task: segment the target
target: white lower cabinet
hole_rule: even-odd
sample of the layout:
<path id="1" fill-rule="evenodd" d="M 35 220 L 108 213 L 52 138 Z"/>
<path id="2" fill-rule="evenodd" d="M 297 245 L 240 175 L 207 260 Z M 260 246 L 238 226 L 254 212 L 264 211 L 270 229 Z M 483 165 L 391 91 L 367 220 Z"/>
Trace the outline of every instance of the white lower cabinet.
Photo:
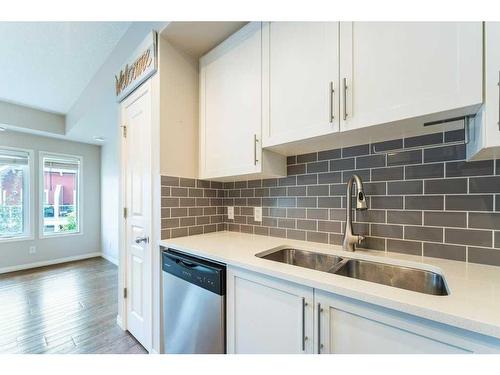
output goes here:
<path id="1" fill-rule="evenodd" d="M 500 340 L 422 318 L 346 297 L 263 275 L 238 268 L 228 267 L 227 276 L 227 352 L 235 354 L 251 353 L 266 354 L 402 354 L 500 353 Z"/>
<path id="2" fill-rule="evenodd" d="M 322 354 L 437 354 L 468 353 L 472 351 L 461 347 L 462 342 L 448 343 L 454 340 L 435 327 L 431 329 L 427 325 L 423 325 L 416 319 L 412 321 L 404 318 L 396 312 L 355 301 L 326 292 L 315 290 L 315 297 L 317 317 L 316 322 L 317 341 L 316 352 Z"/>
<path id="3" fill-rule="evenodd" d="M 313 289 L 299 285 L 241 270 L 228 268 L 227 273 L 227 352 L 234 354 L 297 354 L 313 352 Z"/>

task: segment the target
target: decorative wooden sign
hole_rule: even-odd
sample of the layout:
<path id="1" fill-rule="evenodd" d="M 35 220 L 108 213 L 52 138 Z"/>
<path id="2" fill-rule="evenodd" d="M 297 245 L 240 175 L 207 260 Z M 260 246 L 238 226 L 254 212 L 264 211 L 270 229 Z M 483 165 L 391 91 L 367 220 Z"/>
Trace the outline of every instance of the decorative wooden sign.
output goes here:
<path id="1" fill-rule="evenodd" d="M 115 88 L 117 100 L 119 102 L 126 98 L 129 94 L 157 71 L 157 34 L 154 30 L 141 44 L 136 50 L 129 61 L 121 70 L 118 75 L 115 75 Z"/>

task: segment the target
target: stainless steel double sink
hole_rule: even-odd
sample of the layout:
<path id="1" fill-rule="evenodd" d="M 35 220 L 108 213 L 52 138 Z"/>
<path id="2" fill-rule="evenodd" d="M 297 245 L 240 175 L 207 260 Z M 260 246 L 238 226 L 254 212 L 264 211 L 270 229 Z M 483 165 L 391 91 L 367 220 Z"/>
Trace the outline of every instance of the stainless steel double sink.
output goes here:
<path id="1" fill-rule="evenodd" d="M 419 269 L 364 260 L 347 258 L 334 255 L 325 254 L 291 248 L 283 248 L 267 254 L 267 252 L 255 255 L 258 257 L 269 260 L 320 271 L 390 286 L 431 295 L 444 296 L 449 294 L 443 276 L 435 272 Z"/>

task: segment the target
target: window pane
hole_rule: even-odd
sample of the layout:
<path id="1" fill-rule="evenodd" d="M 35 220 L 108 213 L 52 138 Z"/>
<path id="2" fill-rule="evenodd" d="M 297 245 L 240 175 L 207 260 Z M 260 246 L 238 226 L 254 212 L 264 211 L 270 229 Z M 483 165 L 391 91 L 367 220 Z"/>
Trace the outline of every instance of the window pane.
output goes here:
<path id="1" fill-rule="evenodd" d="M 0 238 L 21 236 L 26 234 L 27 230 L 26 215 L 28 212 L 28 200 L 29 156 L 26 152 L 19 152 L 0 149 Z"/>
<path id="2" fill-rule="evenodd" d="M 43 164 L 43 230 L 46 235 L 54 234 L 73 233 L 79 231 L 79 216 L 78 197 L 79 193 L 78 188 L 79 184 L 80 160 L 72 158 L 50 157 L 43 157 Z"/>

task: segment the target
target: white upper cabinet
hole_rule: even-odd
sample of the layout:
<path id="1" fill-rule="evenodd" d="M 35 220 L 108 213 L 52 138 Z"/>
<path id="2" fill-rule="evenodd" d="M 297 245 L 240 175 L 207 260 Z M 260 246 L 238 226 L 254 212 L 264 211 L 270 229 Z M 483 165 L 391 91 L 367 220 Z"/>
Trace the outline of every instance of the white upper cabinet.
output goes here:
<path id="1" fill-rule="evenodd" d="M 263 72 L 264 100 L 263 147 L 276 145 L 335 132 L 339 129 L 338 102 L 339 36 L 339 22 L 272 22 L 263 24 Z"/>
<path id="2" fill-rule="evenodd" d="M 483 108 L 473 122 L 473 133 L 471 129 L 470 142 L 467 147 L 467 157 L 477 159 L 495 159 L 500 158 L 500 47 L 500 22 L 485 22 L 485 69 L 484 75 L 485 93 L 485 102 Z"/>
<path id="3" fill-rule="evenodd" d="M 200 178 L 219 178 L 235 176 L 250 176 L 265 172 L 285 175 L 285 159 L 274 155 L 268 155 L 261 150 L 262 108 L 262 36 L 261 23 L 255 22 L 249 24 L 233 35 L 216 48 L 200 59 Z M 277 170 L 267 171 L 273 168 Z"/>
<path id="4" fill-rule="evenodd" d="M 252 22 L 234 34 L 200 60 L 200 178 L 217 179 L 278 177 L 286 175 L 286 161 L 277 151 L 287 155 L 315 151 L 320 148 L 352 142 L 349 137 L 355 137 L 357 142 L 367 142 L 375 138 L 388 139 L 394 136 L 382 127 L 364 129 L 374 125 L 396 123 L 400 130 L 398 136 L 412 136 L 419 132 L 423 122 L 475 114 L 483 103 L 483 24 L 479 22 L 276 22 L 264 23 Z M 492 46 L 499 33 L 497 24 L 486 24 L 486 96 L 488 112 L 474 122 L 486 121 L 488 128 L 476 127 L 477 138 L 497 142 L 500 135 L 492 130 L 498 114 L 492 111 L 498 98 L 496 78 L 500 57 Z M 469 156 L 485 145 L 477 142 L 468 148 Z M 363 128 L 363 132 L 345 133 Z"/>
<path id="5" fill-rule="evenodd" d="M 482 22 L 427 22 L 419 23 L 407 22 L 403 23 L 391 22 L 342 22 L 340 28 L 340 94 L 341 132 L 368 126 L 407 119 L 472 106 L 478 106 L 482 101 Z"/>

